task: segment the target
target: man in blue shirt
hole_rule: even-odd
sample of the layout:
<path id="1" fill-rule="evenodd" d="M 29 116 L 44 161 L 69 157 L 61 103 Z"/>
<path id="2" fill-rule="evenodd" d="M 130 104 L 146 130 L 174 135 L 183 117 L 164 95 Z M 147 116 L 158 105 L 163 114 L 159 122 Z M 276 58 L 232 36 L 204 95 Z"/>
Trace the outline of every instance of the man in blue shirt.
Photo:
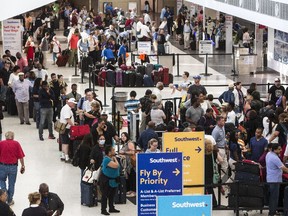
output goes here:
<path id="1" fill-rule="evenodd" d="M 127 40 L 125 39 L 122 40 L 122 45 L 120 47 L 117 55 L 118 57 L 118 63 L 119 67 L 123 64 L 127 65 L 126 64 L 126 56 Z"/>
<path id="2" fill-rule="evenodd" d="M 149 122 L 148 123 L 148 128 L 141 133 L 140 137 L 137 142 L 137 143 L 144 152 L 146 152 L 147 148 L 148 148 L 148 144 L 149 140 L 151 140 L 153 138 L 157 139 L 159 143 L 157 132 L 156 134 L 155 130 L 155 123 L 151 121 Z"/>
<path id="3" fill-rule="evenodd" d="M 251 152 L 251 160 L 252 160 L 258 163 L 259 159 L 264 152 L 267 147 L 268 143 L 268 141 L 262 136 L 263 130 L 262 128 L 257 128 L 255 133 L 255 137 L 253 137 L 250 139 L 250 143 L 249 145 Z"/>
<path id="4" fill-rule="evenodd" d="M 139 114 L 140 102 L 137 98 L 136 100 L 137 93 L 135 91 L 131 91 L 130 94 L 130 99 L 126 101 L 124 107 L 127 112 L 128 130 L 129 138 L 131 133 L 130 128 L 130 124 L 132 113 L 130 112 L 134 111 L 136 114 L 136 126 L 133 127 L 136 127 L 136 140 L 138 139 L 139 135 Z"/>
<path id="5" fill-rule="evenodd" d="M 280 184 L 274 184 L 277 183 L 282 183 L 282 175 L 283 171 L 287 173 L 288 172 L 288 168 L 286 168 L 282 162 L 279 157 L 282 149 L 280 145 L 278 144 L 274 144 L 273 143 L 271 152 L 269 152 L 266 156 L 266 169 L 267 175 L 266 180 L 267 178 L 267 183 L 271 183 L 273 184 L 269 184 L 269 214 L 267 215 L 271 216 L 276 215 L 276 212 L 278 204 L 279 194 Z"/>
<path id="6" fill-rule="evenodd" d="M 115 58 L 112 50 L 107 47 L 106 46 L 105 44 L 103 51 L 102 49 L 102 52 L 101 57 L 104 58 L 105 62 L 112 62 L 110 63 L 115 64 Z"/>

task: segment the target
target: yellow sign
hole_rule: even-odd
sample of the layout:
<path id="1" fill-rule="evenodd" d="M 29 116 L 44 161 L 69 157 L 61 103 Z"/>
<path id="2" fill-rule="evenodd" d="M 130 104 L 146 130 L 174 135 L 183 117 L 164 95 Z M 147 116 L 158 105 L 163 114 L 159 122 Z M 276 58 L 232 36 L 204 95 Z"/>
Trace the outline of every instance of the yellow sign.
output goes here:
<path id="1" fill-rule="evenodd" d="M 183 189 L 184 194 L 204 194 L 204 187 L 194 188 L 185 188 L 186 185 L 204 185 L 205 181 L 205 160 L 204 156 L 205 152 L 204 141 L 204 132 L 172 132 L 170 133 L 163 133 L 163 152 L 183 152 L 183 179 L 184 191 Z"/>

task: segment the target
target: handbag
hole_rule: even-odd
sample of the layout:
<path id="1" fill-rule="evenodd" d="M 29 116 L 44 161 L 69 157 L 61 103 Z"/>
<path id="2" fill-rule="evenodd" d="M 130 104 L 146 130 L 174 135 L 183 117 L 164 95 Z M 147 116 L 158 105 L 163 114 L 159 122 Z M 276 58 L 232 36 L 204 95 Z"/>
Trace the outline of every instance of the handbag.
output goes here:
<path id="1" fill-rule="evenodd" d="M 82 182 L 89 183 L 87 184 L 92 184 L 94 180 L 93 177 L 93 168 L 92 170 L 93 165 L 91 166 L 89 166 L 84 170 L 82 178 Z"/>
<path id="2" fill-rule="evenodd" d="M 88 124 L 84 124 L 86 125 L 82 125 L 72 126 L 70 128 L 70 139 L 73 140 L 81 139 L 86 135 L 90 133 L 90 128 Z"/>
<path id="3" fill-rule="evenodd" d="M 59 122 L 61 121 L 59 120 L 57 120 L 54 124 L 54 130 L 60 134 L 64 134 L 66 129 L 67 124 Z"/>
<path id="4" fill-rule="evenodd" d="M 215 163 L 214 159 L 214 155 L 212 151 L 212 155 L 213 169 L 213 184 L 218 184 L 220 179 L 220 175 L 219 175 L 217 163 Z"/>
<path id="5" fill-rule="evenodd" d="M 102 166 L 100 166 L 95 172 L 94 170 L 92 175 L 94 176 L 92 177 L 93 179 L 94 180 L 98 182 L 100 177 L 100 174 L 102 170 Z"/>

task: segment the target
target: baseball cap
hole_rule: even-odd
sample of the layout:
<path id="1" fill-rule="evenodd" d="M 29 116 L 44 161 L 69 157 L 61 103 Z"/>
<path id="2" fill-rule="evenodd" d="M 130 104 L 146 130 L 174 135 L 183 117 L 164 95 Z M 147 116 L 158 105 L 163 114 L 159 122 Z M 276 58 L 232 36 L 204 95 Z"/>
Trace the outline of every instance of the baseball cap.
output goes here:
<path id="1" fill-rule="evenodd" d="M 23 72 L 19 72 L 18 75 L 19 76 L 24 76 L 24 73 Z"/>
<path id="2" fill-rule="evenodd" d="M 77 104 L 77 101 L 76 103 L 75 98 L 71 98 L 67 101 L 75 104 Z"/>
<path id="3" fill-rule="evenodd" d="M 275 77 L 274 82 L 280 82 L 280 78 L 276 78 Z"/>
<path id="4" fill-rule="evenodd" d="M 227 86 L 230 88 L 234 88 L 234 83 L 231 83 Z"/>
<path id="5" fill-rule="evenodd" d="M 201 79 L 201 76 L 200 75 L 197 75 L 193 76 L 193 79 Z"/>

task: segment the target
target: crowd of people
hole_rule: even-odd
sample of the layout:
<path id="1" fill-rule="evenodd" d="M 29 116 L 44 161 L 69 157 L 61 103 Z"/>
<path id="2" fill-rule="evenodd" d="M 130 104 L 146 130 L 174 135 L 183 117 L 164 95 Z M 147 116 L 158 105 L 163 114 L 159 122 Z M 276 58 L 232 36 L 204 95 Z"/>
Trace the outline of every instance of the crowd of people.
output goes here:
<path id="1" fill-rule="evenodd" d="M 149 3 L 145 3 L 145 14 L 138 17 L 135 10 L 124 12 L 108 3 L 104 14 L 93 10 L 88 11 L 84 5 L 80 10 L 74 9 L 67 2 L 62 5 L 56 2 L 50 7 L 45 7 L 39 17 L 42 23 L 33 27 L 30 14 L 26 14 L 25 26 L 28 36 L 24 46 L 27 59 L 22 56 L 20 50 L 15 57 L 7 49 L 2 57 L 0 68 L 1 101 L 9 113 L 18 114 L 21 124 L 31 125 L 30 118 L 34 118 L 39 134 L 39 140 L 44 141 L 44 128 L 48 128 L 48 139 L 56 139 L 52 125 L 58 120 L 65 125 L 65 132 L 59 135 L 59 143 L 61 151 L 60 160 L 68 163 L 77 155 L 82 176 L 86 167 L 93 163 L 95 171 L 102 166 L 99 182 L 101 195 L 101 214 L 107 215 L 120 212 L 114 207 L 113 199 L 119 183 L 118 176 L 126 178 L 127 197 L 136 197 L 136 156 L 137 152 L 157 153 L 162 151 L 161 134 L 167 132 L 182 132 L 203 131 L 205 135 L 205 184 L 213 184 L 213 160 L 221 166 L 221 177 L 227 176 L 231 169 L 229 181 L 235 178 L 235 163 L 247 159 L 260 164 L 265 173 L 265 180 L 269 183 L 282 183 L 282 171 L 287 172 L 285 165 L 288 155 L 286 134 L 288 130 L 287 100 L 288 90 L 282 86 L 279 78 L 275 78 L 275 84 L 269 89 L 267 101 L 262 101 L 256 84 L 252 83 L 246 93 L 239 82 L 229 84 L 228 89 L 219 96 L 220 106 L 201 83 L 201 76 L 195 74 L 192 81 L 189 77 L 189 72 L 185 71 L 181 83 L 169 85 L 173 92 L 177 91 L 181 92 L 181 99 L 176 110 L 171 109 L 171 101 L 165 102 L 163 93 L 164 86 L 162 82 L 158 82 L 155 88 L 146 90 L 145 94 L 138 97 L 136 91 L 132 91 L 124 106 L 127 113 L 128 132 L 122 132 L 120 138 L 112 123 L 108 119 L 108 114 L 103 111 L 102 103 L 91 89 L 85 89 L 83 97 L 77 90 L 77 84 L 72 84 L 69 91 L 63 75 L 47 72 L 47 54 L 51 49 L 54 64 L 61 49 L 61 45 L 54 33 L 60 18 L 64 18 L 64 26 L 68 41 L 70 53 L 69 66 L 75 66 L 84 52 L 93 59 L 93 63 L 108 62 L 119 65 L 126 64 L 127 39 L 152 42 L 155 53 L 165 54 L 164 44 L 167 40 L 166 34 L 172 35 L 174 30 L 179 41 L 184 34 L 184 48 L 186 49 L 191 36 L 196 38 L 202 36 L 203 11 L 190 18 L 184 6 L 174 22 L 174 13 L 166 6 L 162 9 L 160 17 L 161 23 L 159 27 L 150 17 L 151 10 Z M 14 140 L 14 133 L 10 131 L 5 134 L 5 140 L 0 142 L 0 206 L 11 215 L 13 214 L 9 206 L 13 205 L 14 186 L 16 181 L 18 160 L 21 164 L 21 173 L 25 173 L 24 153 L 19 143 Z M 61 215 L 65 206 L 57 195 L 49 192 L 48 184 L 42 183 L 39 188 L 39 192 L 29 193 L 30 208 L 24 210 L 23 215 L 37 214 Z M 217 41 L 220 37 L 225 19 L 221 15 L 221 21 L 208 20 L 206 36 Z M 269 184 L 269 216 L 276 213 L 279 195 L 279 184 Z M 70 127 L 76 125 L 89 125 L 91 131 L 80 141 L 70 141 Z M 131 116 L 136 112 L 136 135 L 131 130 Z M 212 187 L 205 187 L 206 192 L 213 195 L 213 206 L 217 206 L 217 201 Z M 40 59 L 36 57 L 35 46 L 39 51 Z M 17 154 L 10 156 L 11 147 Z M 223 187 L 221 192 L 225 194 L 227 188 Z M 9 187 L 5 186 L 8 177 Z M 135 140 L 131 139 L 134 134 Z"/>

